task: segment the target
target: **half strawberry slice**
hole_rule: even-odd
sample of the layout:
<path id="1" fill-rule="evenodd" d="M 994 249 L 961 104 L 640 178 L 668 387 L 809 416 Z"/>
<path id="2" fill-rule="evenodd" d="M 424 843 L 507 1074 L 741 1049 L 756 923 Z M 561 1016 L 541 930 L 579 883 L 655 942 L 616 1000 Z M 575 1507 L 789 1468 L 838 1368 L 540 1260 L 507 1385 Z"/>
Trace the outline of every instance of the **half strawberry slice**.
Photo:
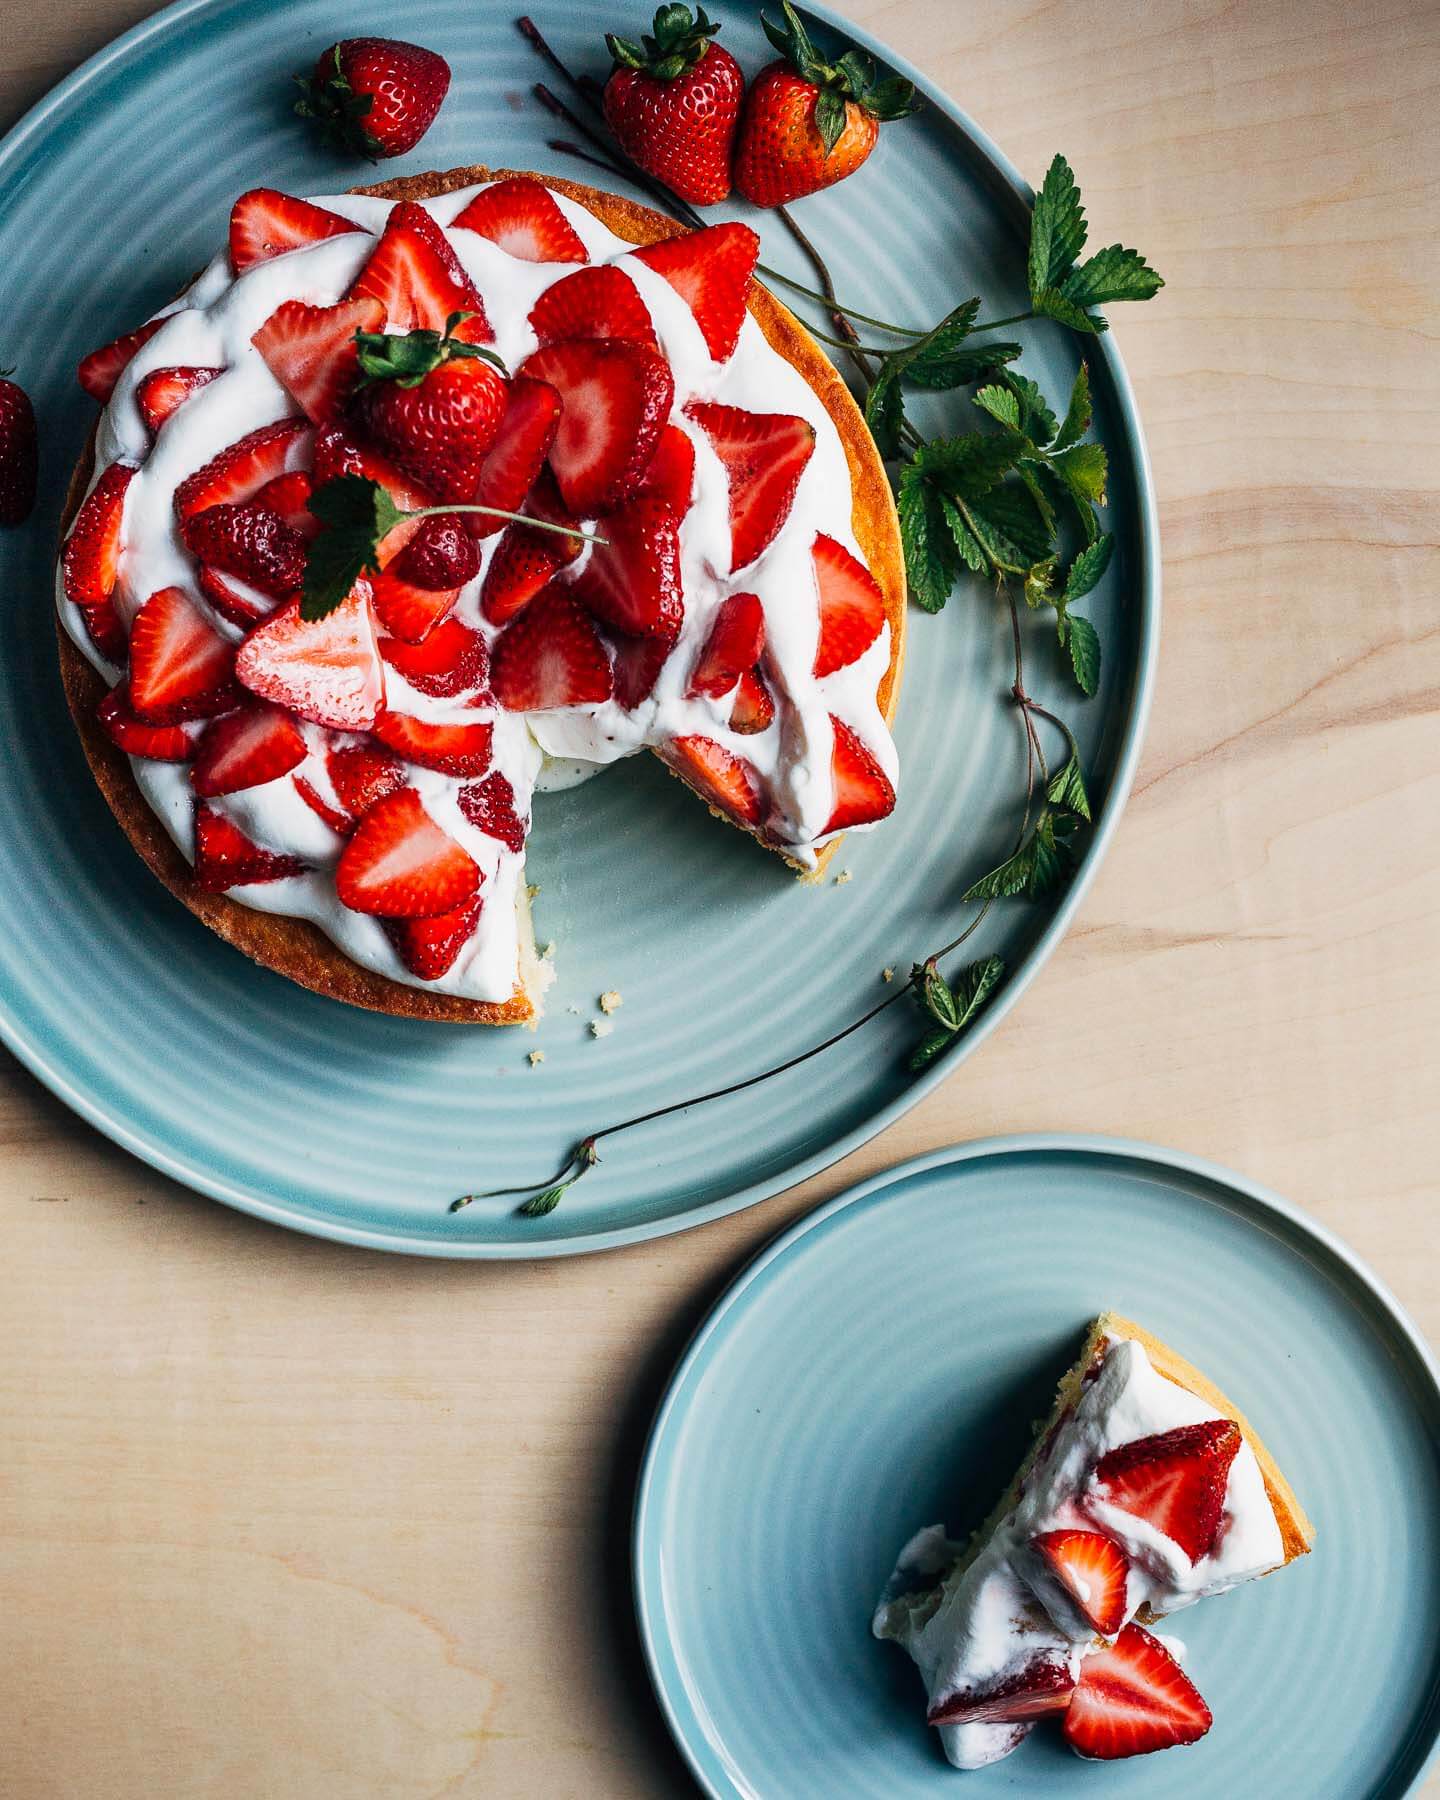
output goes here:
<path id="1" fill-rule="evenodd" d="M 383 701 L 383 668 L 378 654 L 366 587 L 362 582 L 337 608 L 319 620 L 303 619 L 298 598 L 251 631 L 240 647 L 235 660 L 235 675 L 250 691 L 317 724 L 357 731 L 371 728 Z"/>
<path id="2" fill-rule="evenodd" d="M 1076 1682 L 1067 1662 L 1052 1656 L 1040 1655 L 1013 1674 L 947 1696 L 928 1710 L 927 1723 L 934 1727 L 973 1724 L 1023 1723 L 1066 1709 L 1070 1705 Z"/>
<path id="3" fill-rule="evenodd" d="M 714 740 L 699 734 L 674 738 L 662 753 L 671 767 L 710 804 L 751 827 L 758 826 L 763 816 L 764 804 L 759 778 L 753 767 Z"/>
<path id="4" fill-rule="evenodd" d="M 304 419 L 286 418 L 256 429 L 225 449 L 179 484 L 173 497 L 177 516 L 182 521 L 201 511 L 220 504 L 242 505 L 252 499 L 264 485 L 299 464 L 310 427 Z"/>
<path id="5" fill-rule="evenodd" d="M 1112 1760 L 1196 1742 L 1208 1732 L 1213 1721 L 1208 1706 L 1174 1658 L 1156 1638 L 1134 1623 L 1126 1626 L 1114 1643 L 1085 1656 L 1064 1722 L 1064 1735 L 1073 1749 L 1086 1758 Z"/>
<path id="6" fill-rule="evenodd" d="M 407 714 L 382 710 L 373 727 L 373 735 L 407 761 L 456 777 L 476 776 L 489 768 L 492 759 L 493 725 L 487 721 L 471 723 L 423 720 Z"/>
<path id="7" fill-rule="evenodd" d="M 384 307 L 375 297 L 361 297 L 327 307 L 314 306 L 298 300 L 286 300 L 253 335 L 251 340 L 272 373 L 313 422 L 326 425 L 338 419 L 360 375 L 355 332 L 379 332 L 384 325 Z"/>
<path id="8" fill-rule="evenodd" d="M 746 311 L 749 286 L 759 254 L 760 240 L 752 228 L 737 222 L 729 222 L 674 236 L 634 252 L 636 259 L 658 273 L 680 294 L 692 311 L 713 359 L 723 363 L 733 354 Z"/>
<path id="9" fill-rule="evenodd" d="M 519 511 L 535 486 L 557 431 L 561 407 L 559 394 L 547 383 L 519 375 L 509 386 L 505 416 L 483 464 L 473 503 L 509 512 Z M 460 515 L 472 535 L 482 539 L 503 529 L 506 520 L 481 514 Z"/>
<path id="10" fill-rule="evenodd" d="M 333 236 L 355 233 L 362 229 L 351 220 L 313 203 L 270 188 L 255 188 L 240 195 L 232 209 L 229 230 L 229 248 L 232 267 L 238 276 L 260 262 Z"/>
<path id="11" fill-rule="evenodd" d="M 364 815 L 341 856 L 336 872 L 337 893 L 343 904 L 355 911 L 387 918 L 433 918 L 457 908 L 477 891 L 482 876 L 473 859 L 429 816 L 419 794 L 408 786 L 375 802 Z"/>
<path id="12" fill-rule="evenodd" d="M 577 590 L 583 601 L 603 624 L 628 635 L 677 635 L 682 614 L 679 538 L 676 517 L 661 500 L 643 498 L 629 501 L 607 515 L 602 522 L 604 543 L 595 543 Z"/>
<path id="13" fill-rule="evenodd" d="M 725 467 L 729 483 L 729 507 L 732 541 L 731 573 L 745 569 L 769 546 L 789 516 L 800 480 L 814 450 L 816 435 L 811 423 L 794 415 L 754 413 L 729 405 L 696 402 L 687 407 L 687 415 L 701 427 Z"/>
<path id="14" fill-rule="evenodd" d="M 834 738 L 832 754 L 832 776 L 834 784 L 834 800 L 832 812 L 822 832 L 822 836 L 845 829 L 874 822 L 889 815 L 895 804 L 895 792 L 890 780 L 868 748 L 854 731 L 842 721 L 831 715 Z"/>
<path id="15" fill-rule="evenodd" d="M 191 395 L 225 372 L 219 367 L 173 366 L 152 371 L 141 379 L 136 388 L 136 402 L 148 429 L 154 434 Z"/>
<path id="16" fill-rule="evenodd" d="M 512 177 L 496 183 L 475 196 L 451 222 L 451 229 L 466 228 L 485 236 L 515 258 L 532 262 L 587 263 L 589 259 L 584 244 L 549 191 L 537 181 L 524 177 Z"/>
<path id="17" fill-rule="evenodd" d="M 753 669 L 763 651 L 765 643 L 765 620 L 761 602 L 755 594 L 739 593 L 727 596 L 718 610 L 708 638 L 691 677 L 690 694 L 720 698 L 731 691 L 746 671 Z"/>
<path id="18" fill-rule="evenodd" d="M 407 970 L 421 980 L 437 981 L 447 974 L 473 935 L 483 907 L 483 898 L 477 892 L 455 909 L 434 917 L 409 919 L 381 919 L 382 927 Z"/>
<path id="19" fill-rule="evenodd" d="M 561 394 L 562 412 L 549 460 L 565 504 L 577 518 L 593 517 L 628 497 L 647 470 L 674 400 L 674 379 L 666 361 L 644 345 L 618 340 L 597 339 L 553 344 L 539 350 L 523 365 L 524 374 L 547 382 Z"/>
<path id="20" fill-rule="evenodd" d="M 649 313 L 632 279 L 613 263 L 583 268 L 555 283 L 542 294 L 528 317 L 540 345 L 584 339 L 612 339 L 634 341 L 656 349 L 655 333 Z"/>
<path id="21" fill-rule="evenodd" d="M 254 842 L 217 809 L 199 800 L 194 811 L 194 875 L 197 886 L 205 892 L 223 892 L 233 887 L 283 879 L 306 873 L 306 866 L 300 858 L 267 850 Z"/>
<path id="22" fill-rule="evenodd" d="M 195 794 L 209 798 L 269 783 L 292 771 L 306 758 L 306 741 L 288 714 L 267 705 L 251 705 L 213 721 L 206 729 L 197 747 L 190 777 Z"/>
<path id="23" fill-rule="evenodd" d="M 166 322 L 165 318 L 151 319 L 146 324 L 87 354 L 78 365 L 77 378 L 82 388 L 102 406 L 109 401 L 120 376 L 138 351 Z"/>
<path id="24" fill-rule="evenodd" d="M 141 718 L 130 704 L 127 685 L 122 682 L 107 694 L 97 709 L 97 718 L 112 742 L 128 754 L 158 761 L 187 762 L 191 755 L 191 737 L 183 725 L 157 725 Z"/>
<path id="25" fill-rule="evenodd" d="M 492 685 L 498 704 L 511 711 L 538 711 L 605 702 L 613 691 L 613 677 L 609 659 L 592 620 L 566 588 L 553 583 L 525 607 L 496 639 L 492 652 Z"/>
<path id="26" fill-rule="evenodd" d="M 472 315 L 456 328 L 454 335 L 469 343 L 488 343 L 493 335 L 486 317 L 483 301 L 433 217 L 418 203 L 402 201 L 393 207 L 375 250 L 349 292 L 350 299 L 372 296 L 381 302 L 390 328 L 401 332 L 421 328 L 444 332 L 449 316 L 458 312 Z"/>
<path id="27" fill-rule="evenodd" d="M 195 602 L 179 587 L 168 587 L 150 596 L 136 615 L 130 637 L 130 701 L 136 712 L 151 722 L 166 724 L 216 715 L 236 705 L 234 682 L 235 647 L 214 628 Z"/>
<path id="28" fill-rule="evenodd" d="M 1123 1512 L 1134 1514 L 1173 1540 L 1193 1564 L 1208 1555 L 1214 1544 L 1223 1509 L 1230 1468 L 1243 1440 L 1234 1422 L 1221 1419 L 1194 1424 L 1135 1440 L 1109 1451 L 1096 1466 L 1089 1495 Z"/>
<path id="29" fill-rule="evenodd" d="M 1034 1536 L 1029 1547 L 1052 1578 L 1058 1583 L 1082 1617 L 1096 1633 L 1110 1638 L 1119 1631 L 1127 1611 L 1128 1561 L 1116 1542 L 1100 1533 L 1076 1529 L 1058 1529 Z"/>
<path id="30" fill-rule="evenodd" d="M 129 485 L 137 472 L 136 467 L 116 461 L 107 468 L 80 507 L 62 554 L 62 580 L 65 596 L 83 611 L 108 607 L 117 583 L 125 501 Z"/>
<path id="31" fill-rule="evenodd" d="M 811 553 L 817 583 L 819 607 L 819 635 L 812 673 L 819 679 L 855 662 L 877 640 L 888 616 L 880 587 L 863 563 L 836 540 L 822 533 L 817 535 Z"/>

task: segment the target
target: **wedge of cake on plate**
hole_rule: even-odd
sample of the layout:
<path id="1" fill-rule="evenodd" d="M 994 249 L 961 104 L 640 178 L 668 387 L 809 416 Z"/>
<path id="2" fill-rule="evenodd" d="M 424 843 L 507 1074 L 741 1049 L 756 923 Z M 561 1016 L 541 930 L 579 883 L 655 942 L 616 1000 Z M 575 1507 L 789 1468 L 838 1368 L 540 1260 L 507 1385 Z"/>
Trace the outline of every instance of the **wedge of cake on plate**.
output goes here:
<path id="1" fill-rule="evenodd" d="M 872 1622 L 875 1635 L 901 1644 L 918 1665 L 945 1754 L 958 1768 L 976 1769 L 1010 1754 L 1041 1719 L 1054 1714 L 1072 1748 L 1085 1757 L 1112 1759 L 1195 1742 L 1211 1727 L 1211 1713 L 1179 1661 L 1184 1647 L 1149 1628 L 1195 1602 L 1277 1570 L 1312 1549 L 1314 1530 L 1276 1463 L 1242 1413 L 1191 1365 L 1139 1326 L 1108 1312 L 1093 1323 L 1079 1358 L 1060 1385 L 1052 1413 L 1006 1493 L 967 1545 L 952 1544 L 938 1525 L 919 1532 L 905 1547 Z"/>

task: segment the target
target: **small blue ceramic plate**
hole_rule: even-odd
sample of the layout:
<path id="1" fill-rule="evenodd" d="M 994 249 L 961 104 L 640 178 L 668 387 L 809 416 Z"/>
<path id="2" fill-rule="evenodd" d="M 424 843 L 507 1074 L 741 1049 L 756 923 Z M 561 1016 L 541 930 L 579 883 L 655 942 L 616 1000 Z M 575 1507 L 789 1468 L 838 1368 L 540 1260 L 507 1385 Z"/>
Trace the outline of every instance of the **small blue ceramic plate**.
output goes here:
<path id="1" fill-rule="evenodd" d="M 812 1066 L 618 1140 L 568 1203 L 546 1220 L 518 1220 L 508 1199 L 446 1213 L 452 1195 L 546 1178 L 578 1138 L 618 1119 L 721 1088 L 792 1057 L 856 1017 L 881 993 L 881 968 L 908 964 L 955 934 L 963 888 L 1005 854 L 1016 827 L 1024 764 L 1018 723 L 1007 703 L 1008 623 L 980 583 L 962 588 L 940 618 L 915 615 L 897 731 L 904 775 L 899 809 L 882 830 L 845 846 L 849 884 L 805 890 L 780 864 L 721 828 L 650 758 L 635 759 L 574 792 L 541 798 L 530 853 L 539 937 L 556 942 L 559 975 L 538 1037 L 364 1015 L 257 970 L 203 928 L 149 876 L 112 821 L 86 769 L 58 688 L 50 571 L 63 492 L 94 412 L 73 381 L 77 357 L 149 315 L 222 243 L 232 199 L 257 183 L 313 194 L 376 179 L 374 168 L 322 152 L 290 109 L 290 76 L 339 35 L 396 29 L 446 55 L 455 81 L 434 129 L 390 174 L 484 162 L 587 174 L 545 147 L 556 128 L 528 92 L 543 71 L 502 6 L 447 0 L 346 0 L 180 0 L 101 52 L 54 91 L 0 144 L 0 238 L 9 336 L 0 349 L 35 399 L 44 438 L 42 500 L 32 525 L 0 538 L 0 1038 L 81 1115 L 162 1170 L 221 1200 L 297 1228 L 382 1248 L 467 1257 L 554 1255 L 656 1236 L 763 1199 L 850 1151 L 899 1114 L 954 1065 L 943 1058 L 918 1082 L 903 1072 L 917 1019 L 899 1006 Z M 888 129 L 866 169 L 800 208 L 856 307 L 926 325 L 973 292 L 995 317 L 1020 311 L 1027 188 L 975 126 L 933 91 L 924 114 Z M 1158 572 L 1154 509 L 1132 398 L 1110 341 L 1089 349 L 1099 432 L 1111 452 L 1109 523 L 1118 547 L 1107 579 L 1086 604 L 1106 643 L 1101 692 L 1086 703 L 1060 671 L 1053 630 L 1031 620 L 1030 690 L 1075 723 L 1098 813 L 1082 866 L 1067 892 L 1043 904 L 1002 903 L 974 947 L 1005 954 L 1012 976 L 963 1048 L 982 1042 L 1059 939 L 1113 832 L 1136 759 L 1157 646 Z M 655 0 L 545 0 L 533 13 L 570 66 L 605 72 L 604 32 L 646 22 Z M 1058 326 L 1025 327 L 1027 369 L 1060 396 L 1077 371 L 1077 345 Z M 727 43 L 752 70 L 770 58 L 752 7 L 719 6 Z M 802 273 L 798 251 L 772 219 L 753 212 L 769 259 Z M 625 1002 L 603 1042 L 588 1033 L 598 994 L 616 988 Z M 935 427 L 965 428 L 964 395 L 931 399 Z"/>
<path id="2" fill-rule="evenodd" d="M 1101 1138 L 1029 1135 L 943 1150 L 871 1180 L 799 1222 L 746 1269 L 709 1316 L 677 1370 L 654 1425 L 638 1494 L 634 1541 L 638 1618 L 661 1704 L 692 1769 L 709 1795 L 767 1800 L 915 1800 L 990 1794 L 1205 1800 L 1218 1796 L 1366 1800 L 1403 1795 L 1418 1784 L 1440 1729 L 1440 1392 L 1434 1360 L 1393 1299 L 1345 1247 L 1281 1200 L 1230 1173 L 1175 1152 Z M 901 1543 L 926 1523 L 974 1528 L 1009 1479 L 1092 1317 L 1109 1307 L 1138 1320 L 1191 1359 L 1247 1410 L 1317 1525 L 1317 1551 L 1273 1577 L 1198 1606 L 1176 1622 L 1216 1725 L 1198 1746 L 1108 1766 L 1082 1762 L 1043 1728 L 1002 1764 L 965 1776 L 948 1767 L 924 1721 L 923 1688 L 905 1655 L 869 1637 L 869 1616 Z"/>

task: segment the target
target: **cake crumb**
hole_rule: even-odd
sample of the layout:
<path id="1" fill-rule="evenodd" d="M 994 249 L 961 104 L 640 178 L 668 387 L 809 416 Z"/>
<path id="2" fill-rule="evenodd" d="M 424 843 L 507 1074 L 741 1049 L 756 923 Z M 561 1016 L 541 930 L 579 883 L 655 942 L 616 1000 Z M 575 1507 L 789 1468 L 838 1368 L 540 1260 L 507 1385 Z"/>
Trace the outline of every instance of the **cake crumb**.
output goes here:
<path id="1" fill-rule="evenodd" d="M 847 884 L 852 878 L 849 868 L 838 871 L 834 878 L 834 885 L 839 886 Z"/>
<path id="2" fill-rule="evenodd" d="M 881 971 L 882 980 L 887 983 L 893 982 L 896 970 L 892 967 L 886 967 Z"/>
<path id="3" fill-rule="evenodd" d="M 527 1060 L 532 1067 L 536 1067 L 545 1061 L 546 1057 L 546 1052 L 542 1049 L 535 1049 L 528 1053 Z"/>
<path id="4" fill-rule="evenodd" d="M 602 1012 L 608 1015 L 617 1010 L 622 1004 L 622 995 L 614 989 L 603 992 L 598 999 L 598 1004 Z"/>
<path id="5" fill-rule="evenodd" d="M 550 960 L 554 957 L 555 945 L 552 940 L 539 947 L 538 953 L 540 960 Z"/>
<path id="6" fill-rule="evenodd" d="M 540 884 L 528 884 L 526 889 L 527 897 L 532 901 L 538 897 L 542 890 Z"/>
<path id="7" fill-rule="evenodd" d="M 597 1039 L 606 1037 L 612 1033 L 615 1027 L 612 1020 L 600 1018 L 592 1018 L 589 1023 L 589 1029 L 592 1037 Z"/>

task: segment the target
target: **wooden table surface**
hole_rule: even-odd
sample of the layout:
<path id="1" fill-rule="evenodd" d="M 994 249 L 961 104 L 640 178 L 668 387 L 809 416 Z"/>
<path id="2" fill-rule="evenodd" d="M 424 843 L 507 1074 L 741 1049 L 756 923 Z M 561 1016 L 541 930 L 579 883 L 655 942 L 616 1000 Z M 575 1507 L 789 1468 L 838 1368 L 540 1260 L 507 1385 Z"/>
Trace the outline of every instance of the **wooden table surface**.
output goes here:
<path id="1" fill-rule="evenodd" d="M 1052 1 L 850 0 L 845 10 L 935 73 L 1034 179 L 1063 147 L 1083 180 L 1097 242 L 1139 243 L 1170 281 L 1159 301 L 1120 314 L 1117 335 L 1135 379 L 1161 494 L 1166 598 L 1159 690 L 1136 790 L 1110 856 L 1071 934 L 1015 1014 L 945 1086 L 860 1153 L 799 1189 L 707 1229 L 600 1258 L 492 1268 L 391 1259 L 292 1236 L 188 1195 L 81 1125 L 13 1063 L 0 1068 L 0 1321 L 0 1788 L 10 1800 L 426 1800 L 443 1795 L 646 1798 L 692 1792 L 652 1702 L 630 1622 L 626 1533 L 637 1455 L 657 1392 L 689 1330 L 737 1265 L 778 1228 L 859 1177 L 952 1139 L 1049 1126 L 1113 1132 L 1179 1146 L 1234 1166 L 1299 1202 L 1363 1254 L 1433 1337 L 1440 1333 L 1440 1253 L 1434 1175 L 1440 1144 L 1440 558 L 1436 544 L 1440 435 L 1438 12 L 1424 0 Z M 0 123 L 6 124 L 81 58 L 150 9 L 142 0 L 57 0 L 38 11 L 11 6 L 0 52 Z M 616 25 L 638 23 L 642 0 L 617 1 Z M 1046 1075 L 1074 1049 L 1063 1088 Z"/>

